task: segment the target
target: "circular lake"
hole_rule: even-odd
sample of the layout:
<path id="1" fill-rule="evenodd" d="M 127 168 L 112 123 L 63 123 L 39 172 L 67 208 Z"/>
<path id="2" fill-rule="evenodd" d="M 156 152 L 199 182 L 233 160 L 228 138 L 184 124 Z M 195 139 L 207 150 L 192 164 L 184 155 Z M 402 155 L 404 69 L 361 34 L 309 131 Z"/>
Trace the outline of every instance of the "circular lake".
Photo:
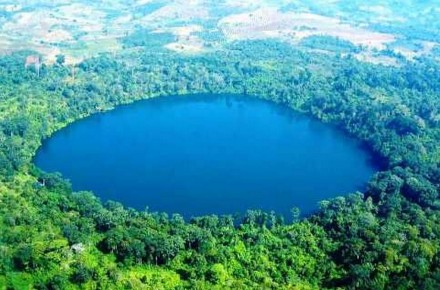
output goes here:
<path id="1" fill-rule="evenodd" d="M 48 172 L 58 171 L 71 180 L 74 190 L 92 190 L 103 200 L 116 200 L 129 207 L 182 214 L 185 218 L 209 214 L 227 214 L 242 213 L 249 209 L 272 210 L 289 218 L 291 208 L 298 207 L 304 215 L 318 208 L 319 201 L 365 188 L 366 183 L 376 170 L 370 153 L 363 149 L 360 143 L 332 127 L 293 112 L 289 109 L 254 97 L 200 95 L 165 97 L 141 101 L 81 120 L 56 133 L 42 144 L 34 160 L 37 166 Z"/>

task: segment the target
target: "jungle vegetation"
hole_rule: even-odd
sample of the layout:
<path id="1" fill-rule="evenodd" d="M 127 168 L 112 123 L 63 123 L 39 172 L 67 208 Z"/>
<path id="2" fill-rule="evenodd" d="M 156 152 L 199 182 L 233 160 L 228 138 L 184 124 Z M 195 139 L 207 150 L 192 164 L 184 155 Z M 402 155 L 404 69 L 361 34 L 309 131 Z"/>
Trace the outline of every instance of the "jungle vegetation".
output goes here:
<path id="1" fill-rule="evenodd" d="M 150 48 L 126 41 L 127 49 L 117 54 L 103 54 L 86 60 L 72 68 L 60 57 L 54 66 L 42 66 L 38 75 L 32 67 L 24 69 L 24 59 L 33 52 L 18 52 L 0 57 L 0 288 L 5 289 L 255 289 L 315 289 L 319 288 L 406 289 L 440 289 L 440 85 L 440 63 L 434 59 L 421 57 L 398 66 L 375 65 L 359 61 L 346 52 L 355 49 L 342 42 L 341 52 L 331 55 L 308 51 L 275 41 L 233 42 L 222 52 L 185 56 L 162 51 L 151 52 Z M 32 164 L 32 158 L 43 139 L 75 120 L 141 99 L 179 94 L 183 95 L 203 92 L 244 94 L 271 100 L 335 126 L 360 140 L 380 157 L 384 169 L 373 176 L 365 192 L 358 192 L 321 202 L 319 211 L 303 219 L 293 207 L 291 221 L 287 222 L 275 214 L 252 210 L 241 216 L 204 216 L 185 221 L 180 215 L 133 210 L 115 202 L 102 202 L 90 192 L 72 192 L 70 183 L 59 174 L 42 172 Z M 317 38 L 307 42 L 312 48 L 321 45 L 338 46 L 338 42 Z"/>

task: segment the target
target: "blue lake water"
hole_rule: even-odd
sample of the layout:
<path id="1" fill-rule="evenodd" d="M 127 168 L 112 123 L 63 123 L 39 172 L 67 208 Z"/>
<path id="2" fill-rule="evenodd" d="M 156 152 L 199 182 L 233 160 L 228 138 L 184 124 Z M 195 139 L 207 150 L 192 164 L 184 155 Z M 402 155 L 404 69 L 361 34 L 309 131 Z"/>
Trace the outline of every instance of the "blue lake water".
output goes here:
<path id="1" fill-rule="evenodd" d="M 185 218 L 208 214 L 227 214 L 242 213 L 249 209 L 272 210 L 289 218 L 291 207 L 298 207 L 304 215 L 318 208 L 319 201 L 363 189 L 371 176 L 377 169 L 373 164 L 371 154 L 362 148 L 359 143 L 334 128 L 293 112 L 288 109 L 266 101 L 248 97 L 200 95 L 199 96 L 167 97 L 147 100 L 120 107 L 112 111 L 95 115 L 79 121 L 56 133 L 43 143 L 34 160 L 37 166 L 48 172 L 58 171 L 71 181 L 75 190 L 91 190 L 103 200 L 116 200 L 129 207 L 182 214 Z"/>

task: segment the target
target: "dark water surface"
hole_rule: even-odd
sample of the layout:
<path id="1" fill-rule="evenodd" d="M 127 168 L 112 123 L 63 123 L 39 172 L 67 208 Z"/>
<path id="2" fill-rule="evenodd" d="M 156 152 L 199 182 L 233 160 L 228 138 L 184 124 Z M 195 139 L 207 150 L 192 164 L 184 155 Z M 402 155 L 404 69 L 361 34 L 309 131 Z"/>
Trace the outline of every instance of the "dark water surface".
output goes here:
<path id="1" fill-rule="evenodd" d="M 299 207 L 305 215 L 318 207 L 318 201 L 362 189 L 376 169 L 371 160 L 371 156 L 357 142 L 331 127 L 292 112 L 288 109 L 265 101 L 246 97 L 205 95 L 201 96 L 167 97 L 138 102 L 81 120 L 56 133 L 42 145 L 35 158 L 36 165 L 48 172 L 58 171 L 71 181 L 75 190 L 92 190 L 104 200 L 115 200 L 133 208 L 182 214 L 187 218 L 198 215 L 235 213 L 253 209 L 273 210 L 288 217 L 292 207 Z"/>

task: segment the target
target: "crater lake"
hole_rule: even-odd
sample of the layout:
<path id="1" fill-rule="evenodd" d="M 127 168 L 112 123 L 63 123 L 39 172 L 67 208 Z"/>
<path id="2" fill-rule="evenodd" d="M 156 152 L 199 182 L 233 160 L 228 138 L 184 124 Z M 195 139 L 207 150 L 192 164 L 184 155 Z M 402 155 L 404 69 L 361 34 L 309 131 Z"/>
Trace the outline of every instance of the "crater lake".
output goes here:
<path id="1" fill-rule="evenodd" d="M 319 201 L 365 189 L 366 183 L 377 169 L 371 153 L 358 142 L 335 128 L 271 102 L 251 97 L 228 95 L 200 95 L 159 97 L 122 106 L 108 112 L 96 114 L 74 123 L 59 131 L 43 142 L 34 159 L 35 165 L 47 172 L 61 172 L 63 176 L 71 181 L 74 190 L 91 190 L 103 200 L 113 200 L 137 209 L 182 214 L 185 218 L 210 214 L 226 214 L 243 213 L 248 209 L 272 210 L 289 218 L 291 208 L 298 207 L 304 215 L 317 210 Z"/>

